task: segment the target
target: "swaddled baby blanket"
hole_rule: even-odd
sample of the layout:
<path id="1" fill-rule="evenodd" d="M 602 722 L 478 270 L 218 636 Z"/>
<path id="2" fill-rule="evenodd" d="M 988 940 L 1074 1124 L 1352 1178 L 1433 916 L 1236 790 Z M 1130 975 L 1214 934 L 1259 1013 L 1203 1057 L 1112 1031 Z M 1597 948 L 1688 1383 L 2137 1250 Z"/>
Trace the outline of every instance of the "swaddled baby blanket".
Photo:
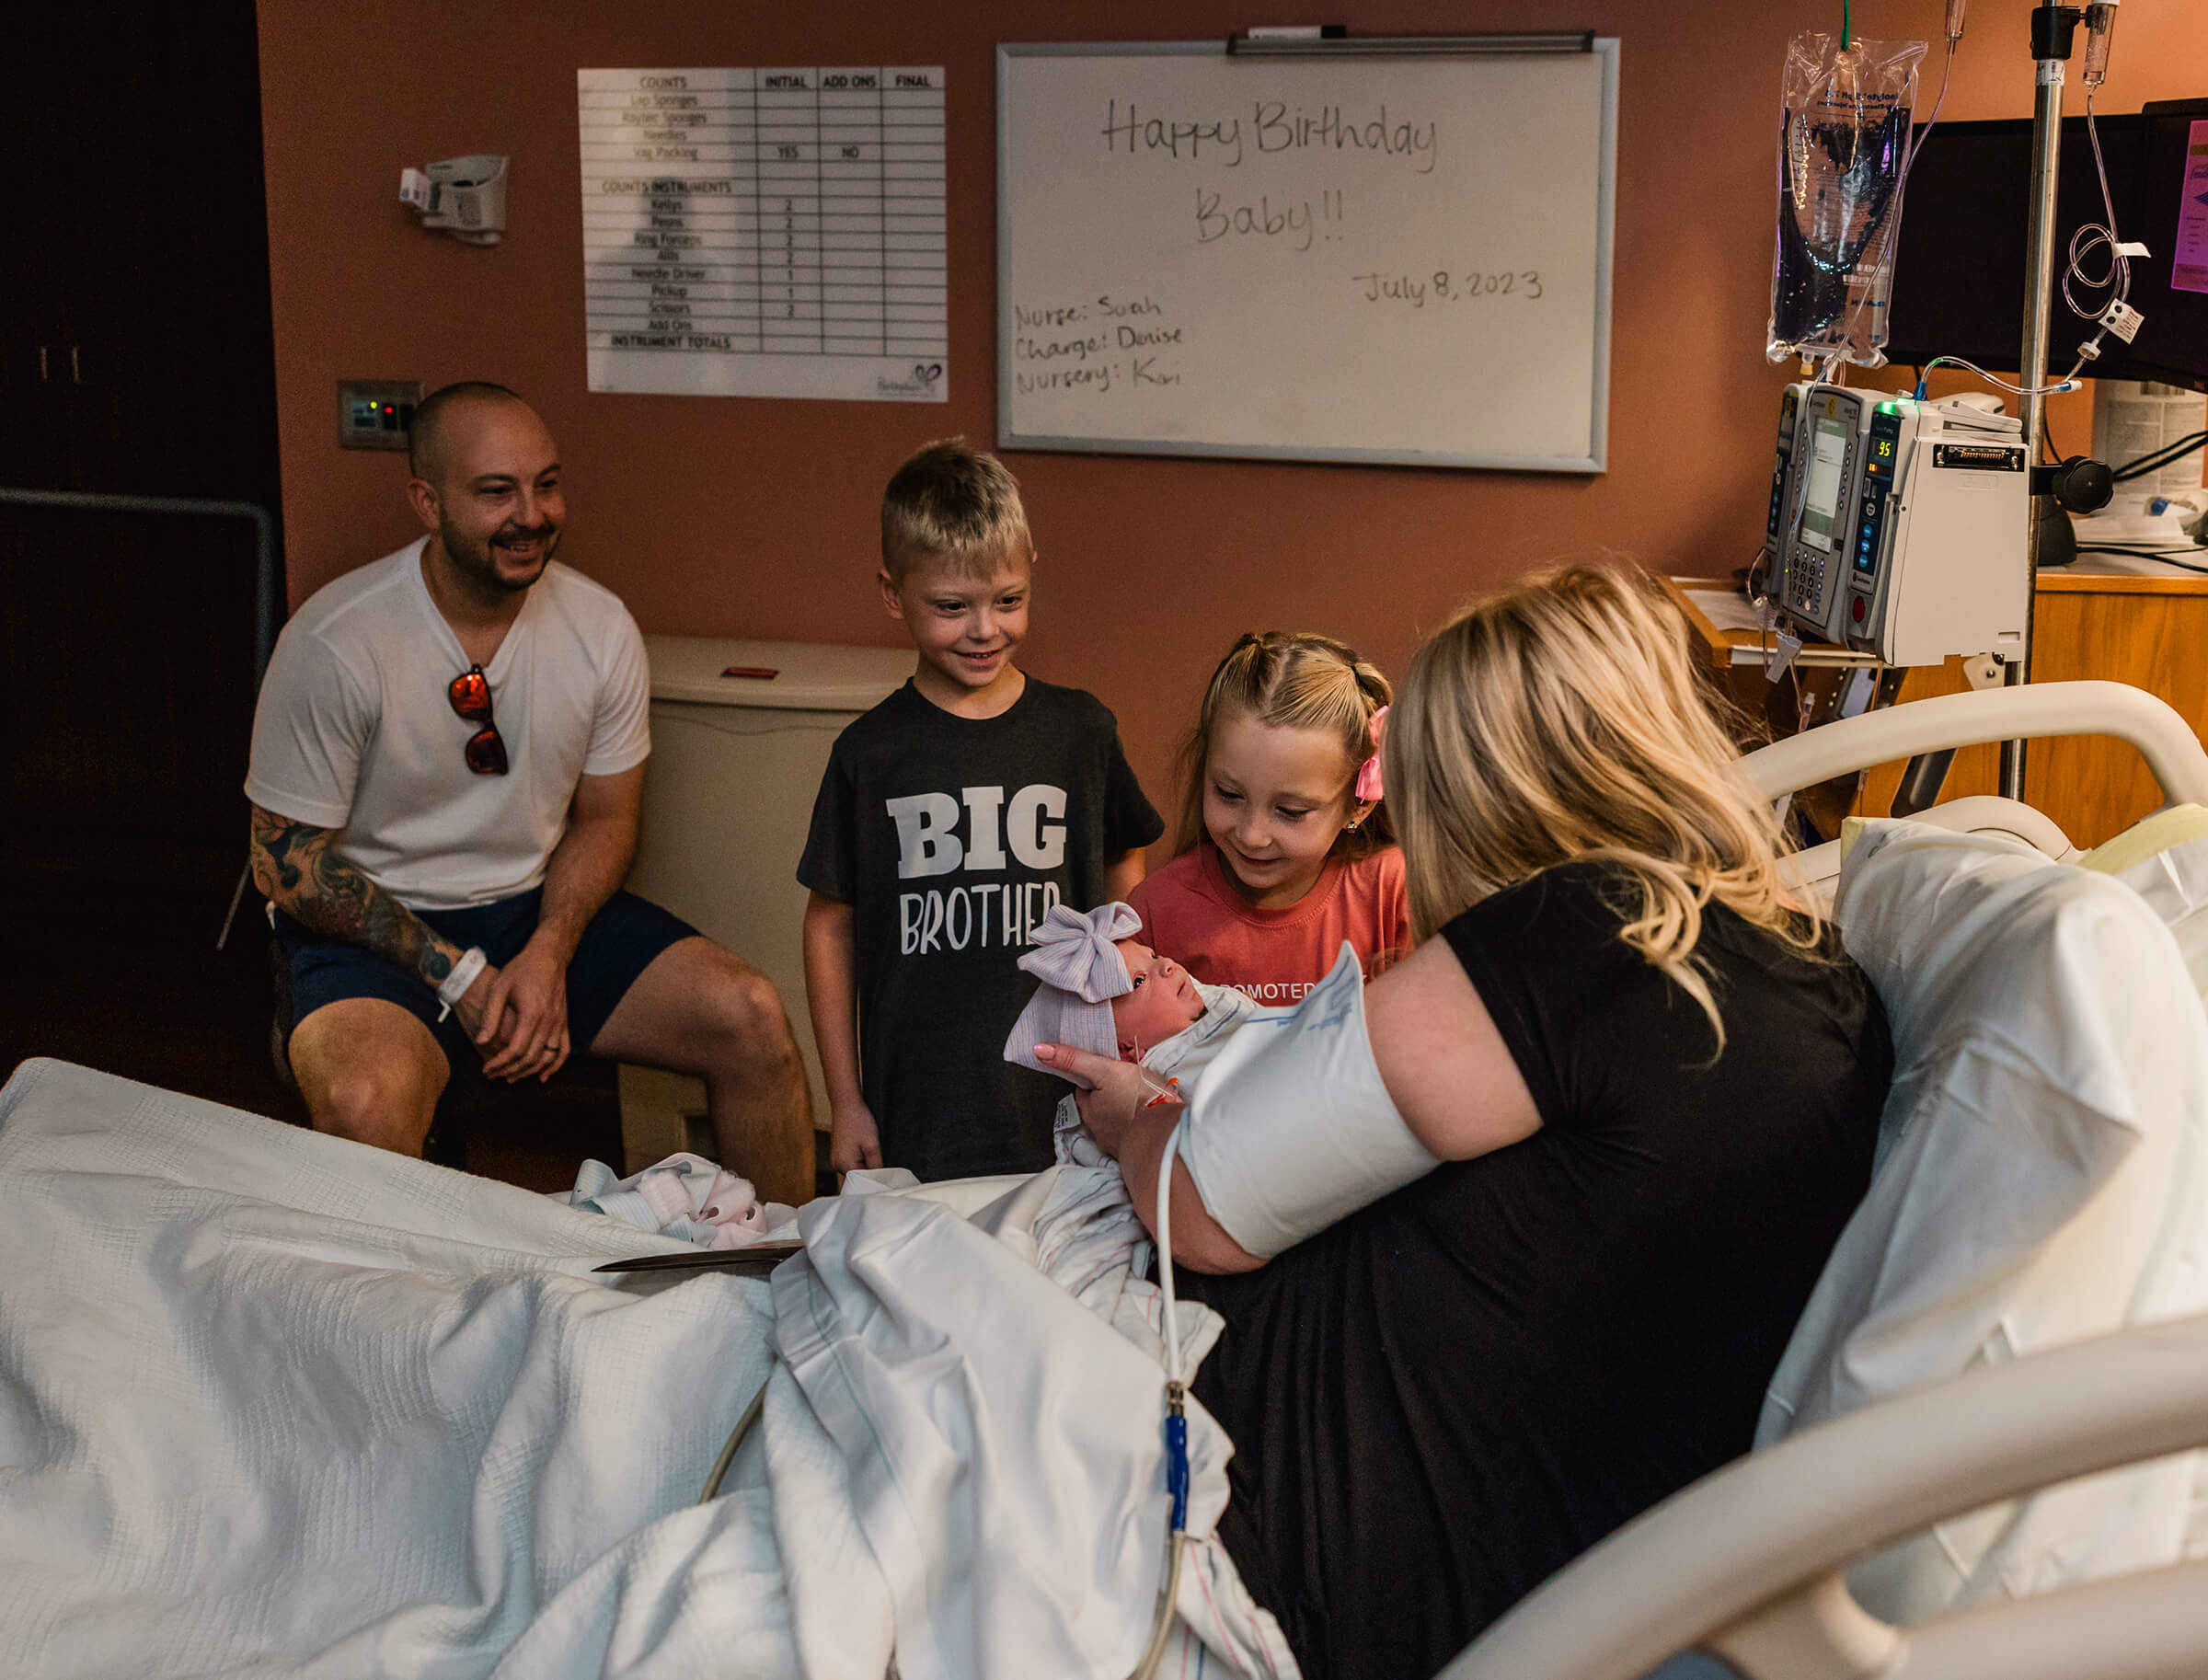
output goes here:
<path id="1" fill-rule="evenodd" d="M 1186 1029 L 1156 1045 L 1139 1058 L 1143 1067 L 1188 1087 L 1216 1054 L 1229 1034 L 1255 1014 L 1286 1015 L 1294 1007 L 1261 1007 L 1236 988 L 1195 982 L 1205 1005 L 1204 1013 Z M 1062 1097 L 1053 1116 L 1053 1150 L 1058 1162 L 1092 1168 L 1110 1164 L 1083 1122 L 1075 1093 Z"/>

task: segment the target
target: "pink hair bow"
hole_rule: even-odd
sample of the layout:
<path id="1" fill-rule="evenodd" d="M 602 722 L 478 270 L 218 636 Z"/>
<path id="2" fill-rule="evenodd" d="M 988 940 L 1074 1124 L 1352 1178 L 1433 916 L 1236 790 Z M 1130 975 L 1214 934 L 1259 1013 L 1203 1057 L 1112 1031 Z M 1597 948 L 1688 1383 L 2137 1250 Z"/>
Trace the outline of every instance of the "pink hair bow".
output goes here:
<path id="1" fill-rule="evenodd" d="M 1373 715 L 1367 729 L 1374 751 L 1360 767 L 1353 790 L 1355 799 L 1360 801 L 1376 803 L 1384 799 L 1381 754 L 1385 722 L 1390 708 L 1384 706 Z"/>

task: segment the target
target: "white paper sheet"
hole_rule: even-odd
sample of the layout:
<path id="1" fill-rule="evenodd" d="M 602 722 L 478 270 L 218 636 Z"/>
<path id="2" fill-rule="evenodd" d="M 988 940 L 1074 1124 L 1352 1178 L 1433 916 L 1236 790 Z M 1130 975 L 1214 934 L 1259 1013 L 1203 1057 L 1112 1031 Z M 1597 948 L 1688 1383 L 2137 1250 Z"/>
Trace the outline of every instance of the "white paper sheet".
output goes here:
<path id="1" fill-rule="evenodd" d="M 859 67 L 579 69 L 578 79 L 589 386 L 592 391 L 936 402 L 948 400 L 943 67 Z"/>

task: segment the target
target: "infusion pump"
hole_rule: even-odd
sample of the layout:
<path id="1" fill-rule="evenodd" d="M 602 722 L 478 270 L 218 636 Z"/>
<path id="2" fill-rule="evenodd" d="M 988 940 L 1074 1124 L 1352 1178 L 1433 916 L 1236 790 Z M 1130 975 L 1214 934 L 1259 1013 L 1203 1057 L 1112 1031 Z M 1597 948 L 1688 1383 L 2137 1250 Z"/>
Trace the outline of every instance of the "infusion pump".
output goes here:
<path id="1" fill-rule="evenodd" d="M 2027 548 L 2030 474 L 2019 420 L 1956 401 L 1935 402 L 1812 384 L 1789 387 L 1782 401 L 1777 517 L 1767 523 L 1765 552 L 1777 554 L 1773 591 L 1785 616 L 1807 637 L 1869 652 L 1889 665 L 1938 664 L 1950 654 L 2021 656 L 2030 583 Z"/>
<path id="2" fill-rule="evenodd" d="M 1782 397 L 1762 563 L 1764 579 L 1775 583 L 1782 577 L 1784 551 L 1796 483 L 1794 473 L 1798 425 L 1803 402 L 1811 387 L 1811 382 L 1797 382 L 1787 385 Z"/>

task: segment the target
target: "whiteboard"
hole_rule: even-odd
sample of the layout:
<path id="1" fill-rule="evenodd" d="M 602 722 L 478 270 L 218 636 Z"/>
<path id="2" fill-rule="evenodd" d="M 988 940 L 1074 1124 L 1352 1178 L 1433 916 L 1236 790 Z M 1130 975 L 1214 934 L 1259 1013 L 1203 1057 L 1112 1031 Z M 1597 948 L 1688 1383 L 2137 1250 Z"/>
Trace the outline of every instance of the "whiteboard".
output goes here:
<path id="1" fill-rule="evenodd" d="M 1229 56 L 1223 42 L 1005 44 L 998 48 L 999 446 L 1010 448 L 1259 457 L 1577 472 L 1603 471 L 1606 452 L 1617 41 L 1596 38 L 1592 50 L 1510 56 L 1272 57 Z"/>

